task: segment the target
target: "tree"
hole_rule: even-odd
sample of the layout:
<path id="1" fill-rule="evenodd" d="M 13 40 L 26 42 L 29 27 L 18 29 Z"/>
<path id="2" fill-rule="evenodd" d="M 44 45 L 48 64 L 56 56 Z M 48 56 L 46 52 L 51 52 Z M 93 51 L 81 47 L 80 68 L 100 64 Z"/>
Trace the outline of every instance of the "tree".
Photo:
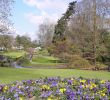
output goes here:
<path id="1" fill-rule="evenodd" d="M 11 15 L 11 11 L 12 5 L 14 1 L 12 0 L 0 0 L 0 32 L 1 34 L 8 33 L 10 25 L 11 25 L 10 17 Z"/>
<path id="2" fill-rule="evenodd" d="M 18 34 L 15 39 L 15 41 L 16 45 L 19 49 L 21 45 L 22 47 L 21 42 L 22 41 L 20 36 Z"/>
<path id="3" fill-rule="evenodd" d="M 11 49 L 13 45 L 13 41 L 14 39 L 12 35 L 0 35 L 0 47 L 6 49 L 4 50 Z"/>
<path id="4" fill-rule="evenodd" d="M 39 25 L 38 36 L 39 41 L 42 46 L 46 48 L 52 44 L 52 42 L 54 31 L 54 25 L 55 27 L 54 23 L 52 23 L 48 21 L 44 21 L 43 23 Z"/>
<path id="5" fill-rule="evenodd" d="M 57 51 L 57 56 L 62 54 L 63 52 L 67 52 L 69 49 L 67 39 L 66 35 L 67 37 L 66 31 L 68 24 L 69 21 L 75 12 L 75 6 L 76 2 L 71 2 L 71 4 L 70 2 L 67 10 L 63 15 L 58 21 L 56 27 L 55 25 L 55 29 L 53 39 L 54 51 Z M 64 48 L 66 49 L 62 49 L 62 47 Z M 55 54 L 56 56 L 56 53 Z"/>
<path id="6" fill-rule="evenodd" d="M 106 47 L 102 40 L 102 37 L 104 37 L 104 34 L 107 33 L 108 33 L 110 26 L 109 20 L 110 22 L 110 0 L 82 0 L 81 2 L 77 3 L 76 8 L 76 12 L 70 21 L 68 29 L 68 34 L 69 32 L 68 38 L 70 38 L 73 43 L 80 49 L 82 53 L 81 56 L 88 60 L 93 64 L 96 66 L 97 58 L 99 58 L 100 55 L 102 55 L 102 51 L 104 52 L 108 52 Z"/>
<path id="7" fill-rule="evenodd" d="M 66 29 L 71 16 L 75 13 L 75 6 L 76 2 L 73 2 L 69 3 L 69 6 L 67 10 L 63 15 L 58 21 L 56 26 L 55 27 L 54 35 L 53 39 L 53 43 L 56 43 L 58 41 L 62 41 L 66 39 L 65 34 L 65 29 Z"/>
<path id="8" fill-rule="evenodd" d="M 9 45 L 9 43 L 12 44 L 8 41 L 10 41 L 10 36 L 7 34 L 10 34 L 10 27 L 12 24 L 10 20 L 11 12 L 12 5 L 14 1 L 12 0 L 0 0 L 0 33 L 2 41 L 0 43 L 2 47 L 7 48 L 7 45 Z"/>

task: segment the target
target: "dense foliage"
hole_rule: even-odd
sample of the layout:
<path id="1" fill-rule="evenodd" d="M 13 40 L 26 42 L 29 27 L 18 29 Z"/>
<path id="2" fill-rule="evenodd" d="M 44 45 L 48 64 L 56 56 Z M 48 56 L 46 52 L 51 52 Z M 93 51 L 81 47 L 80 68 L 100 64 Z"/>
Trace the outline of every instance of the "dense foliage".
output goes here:
<path id="1" fill-rule="evenodd" d="M 110 12 L 109 14 L 110 8 L 110 6 L 107 6 L 110 4 L 110 0 L 82 0 L 82 1 L 75 3 L 74 6 L 70 4 L 69 6 L 70 8 L 68 8 L 66 13 L 59 19 L 57 25 L 56 25 L 53 39 L 53 43 L 54 45 L 52 47 L 53 53 L 54 55 L 63 58 L 61 57 L 66 57 L 62 54 L 68 53 L 68 55 L 77 55 L 81 57 L 83 59 L 88 60 L 90 64 L 94 66 L 94 68 L 97 67 L 97 63 L 101 63 L 106 65 L 104 66 L 109 66 L 110 54 L 110 46 L 109 48 L 110 40 L 110 32 L 109 28 L 110 22 L 109 24 L 110 17 L 109 19 Z M 68 17 L 68 10 L 69 12 L 70 10 L 71 14 L 69 14 L 69 20 Z M 71 12 L 71 7 L 73 7 L 72 9 L 73 11 Z M 73 59 L 75 59 L 74 57 Z M 69 59 L 68 61 L 70 61 Z M 74 63 L 74 60 L 73 61 Z"/>

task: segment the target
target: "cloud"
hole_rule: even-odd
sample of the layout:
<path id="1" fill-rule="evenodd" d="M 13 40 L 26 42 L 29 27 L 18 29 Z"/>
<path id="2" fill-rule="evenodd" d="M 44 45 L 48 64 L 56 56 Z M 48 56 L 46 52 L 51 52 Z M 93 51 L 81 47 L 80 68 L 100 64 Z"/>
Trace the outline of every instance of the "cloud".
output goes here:
<path id="1" fill-rule="evenodd" d="M 51 15 L 45 12 L 41 12 L 41 14 L 39 15 L 35 15 L 37 14 L 31 13 L 25 14 L 26 17 L 30 22 L 31 23 L 37 26 L 45 21 L 45 20 L 49 20 L 51 22 L 56 23 L 59 17 L 59 15 L 55 13 L 56 14 L 51 14 Z"/>
<path id="2" fill-rule="evenodd" d="M 48 10 L 53 9 L 51 10 L 55 9 L 53 10 L 63 11 L 67 8 L 68 2 L 67 1 L 69 0 L 23 0 L 24 3 L 30 6 L 33 6 L 40 10 Z"/>
<path id="3" fill-rule="evenodd" d="M 35 7 L 35 9 L 40 11 L 40 14 L 36 14 L 33 12 L 32 12 L 25 14 L 26 17 L 28 21 L 35 25 L 39 25 L 41 23 L 46 19 L 50 19 L 50 21 L 57 22 L 57 21 L 66 10 L 69 2 L 74 0 L 69 0 L 71 1 L 67 0 L 23 0 L 23 2 L 31 7 Z"/>
<path id="4" fill-rule="evenodd" d="M 32 35 L 30 35 L 32 38 L 33 40 L 36 35 L 34 34 L 37 33 L 38 29 L 38 26 L 46 20 L 47 20 L 53 23 L 56 23 L 57 21 L 62 15 L 66 10 L 68 6 L 68 4 L 72 1 L 74 0 L 23 0 L 23 3 L 29 6 L 30 7 L 35 9 L 36 11 L 37 12 L 38 10 L 38 13 L 36 13 L 32 11 L 27 13 L 25 13 L 25 17 L 29 23 L 30 22 L 33 26 L 34 27 L 36 27 L 36 33 L 35 31 L 30 33 Z"/>

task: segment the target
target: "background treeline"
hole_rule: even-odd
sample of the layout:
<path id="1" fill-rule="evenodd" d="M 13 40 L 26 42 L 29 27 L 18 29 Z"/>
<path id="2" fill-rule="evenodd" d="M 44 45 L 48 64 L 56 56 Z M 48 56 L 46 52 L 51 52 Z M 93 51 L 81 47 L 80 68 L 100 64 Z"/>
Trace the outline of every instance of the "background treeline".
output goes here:
<path id="1" fill-rule="evenodd" d="M 13 46 L 16 47 L 21 48 L 23 47 L 25 51 L 27 48 L 32 47 L 40 46 L 46 49 L 47 49 L 51 56 L 52 55 L 58 57 L 62 60 L 62 62 L 66 63 L 69 68 L 93 69 L 106 69 L 106 66 L 110 66 L 110 0 L 82 0 L 79 2 L 71 2 L 68 7 L 66 11 L 58 21 L 56 24 L 46 19 L 41 25 L 40 24 L 37 33 L 36 31 L 37 37 L 36 41 L 32 41 L 29 37 L 25 36 L 20 36 L 12 37 L 12 35 L 7 34 L 3 34 L 6 33 L 4 29 L 8 29 L 2 27 L 4 24 L 1 26 L 0 31 L 1 32 L 0 39 L 0 47 L 2 47 L 9 48 Z"/>
<path id="2" fill-rule="evenodd" d="M 58 21 L 54 28 L 55 28 L 53 34 L 52 32 L 53 40 L 52 37 L 50 39 L 51 42 L 50 43 L 47 47 L 50 53 L 61 58 L 63 61 L 68 62 L 69 65 L 68 66 L 80 68 L 80 67 L 89 69 L 90 68 L 100 69 L 101 67 L 108 66 L 110 65 L 110 0 L 82 0 L 79 2 L 71 2 L 69 5 L 67 10 Z M 50 34 L 47 32 L 48 28 L 41 29 L 41 28 L 39 29 L 44 31 L 40 34 Z M 45 39 L 44 45 L 47 41 L 49 39 Z M 46 36 L 44 35 L 44 39 L 47 35 Z"/>
<path id="3" fill-rule="evenodd" d="M 11 34 L 6 34 L 4 35 L 0 35 L 0 49 L 4 51 L 17 50 L 26 50 L 31 47 L 33 48 L 37 48 L 35 47 L 39 46 L 37 41 L 36 40 L 32 40 L 30 37 L 25 35 L 21 36 L 20 35 L 14 36 Z"/>

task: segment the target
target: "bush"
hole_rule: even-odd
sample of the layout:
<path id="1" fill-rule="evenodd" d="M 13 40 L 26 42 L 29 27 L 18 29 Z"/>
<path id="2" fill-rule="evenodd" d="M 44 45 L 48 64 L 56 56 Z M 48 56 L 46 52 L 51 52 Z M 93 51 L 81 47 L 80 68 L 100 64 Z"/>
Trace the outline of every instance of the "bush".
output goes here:
<path id="1" fill-rule="evenodd" d="M 91 69 L 95 67 L 91 65 L 88 60 L 85 59 L 78 55 L 75 55 L 63 54 L 63 59 L 64 57 L 65 62 L 67 62 L 68 69 L 69 68 L 82 69 Z"/>
<path id="2" fill-rule="evenodd" d="M 83 69 L 92 69 L 93 67 L 89 62 L 89 61 L 79 56 L 75 55 L 73 55 L 71 61 L 69 62 L 69 66 L 70 68 Z"/>
<path id="3" fill-rule="evenodd" d="M 96 70 L 107 70 L 108 68 L 108 66 L 101 63 L 97 62 L 95 69 Z"/>
<path id="4" fill-rule="evenodd" d="M 10 67 L 13 61 L 13 59 L 7 56 L 1 55 L 0 56 L 0 67 Z"/>
<path id="5" fill-rule="evenodd" d="M 26 64 L 30 62 L 28 58 L 26 57 L 23 57 L 19 58 L 17 62 L 19 66 L 20 65 L 24 63 L 26 63 Z"/>

